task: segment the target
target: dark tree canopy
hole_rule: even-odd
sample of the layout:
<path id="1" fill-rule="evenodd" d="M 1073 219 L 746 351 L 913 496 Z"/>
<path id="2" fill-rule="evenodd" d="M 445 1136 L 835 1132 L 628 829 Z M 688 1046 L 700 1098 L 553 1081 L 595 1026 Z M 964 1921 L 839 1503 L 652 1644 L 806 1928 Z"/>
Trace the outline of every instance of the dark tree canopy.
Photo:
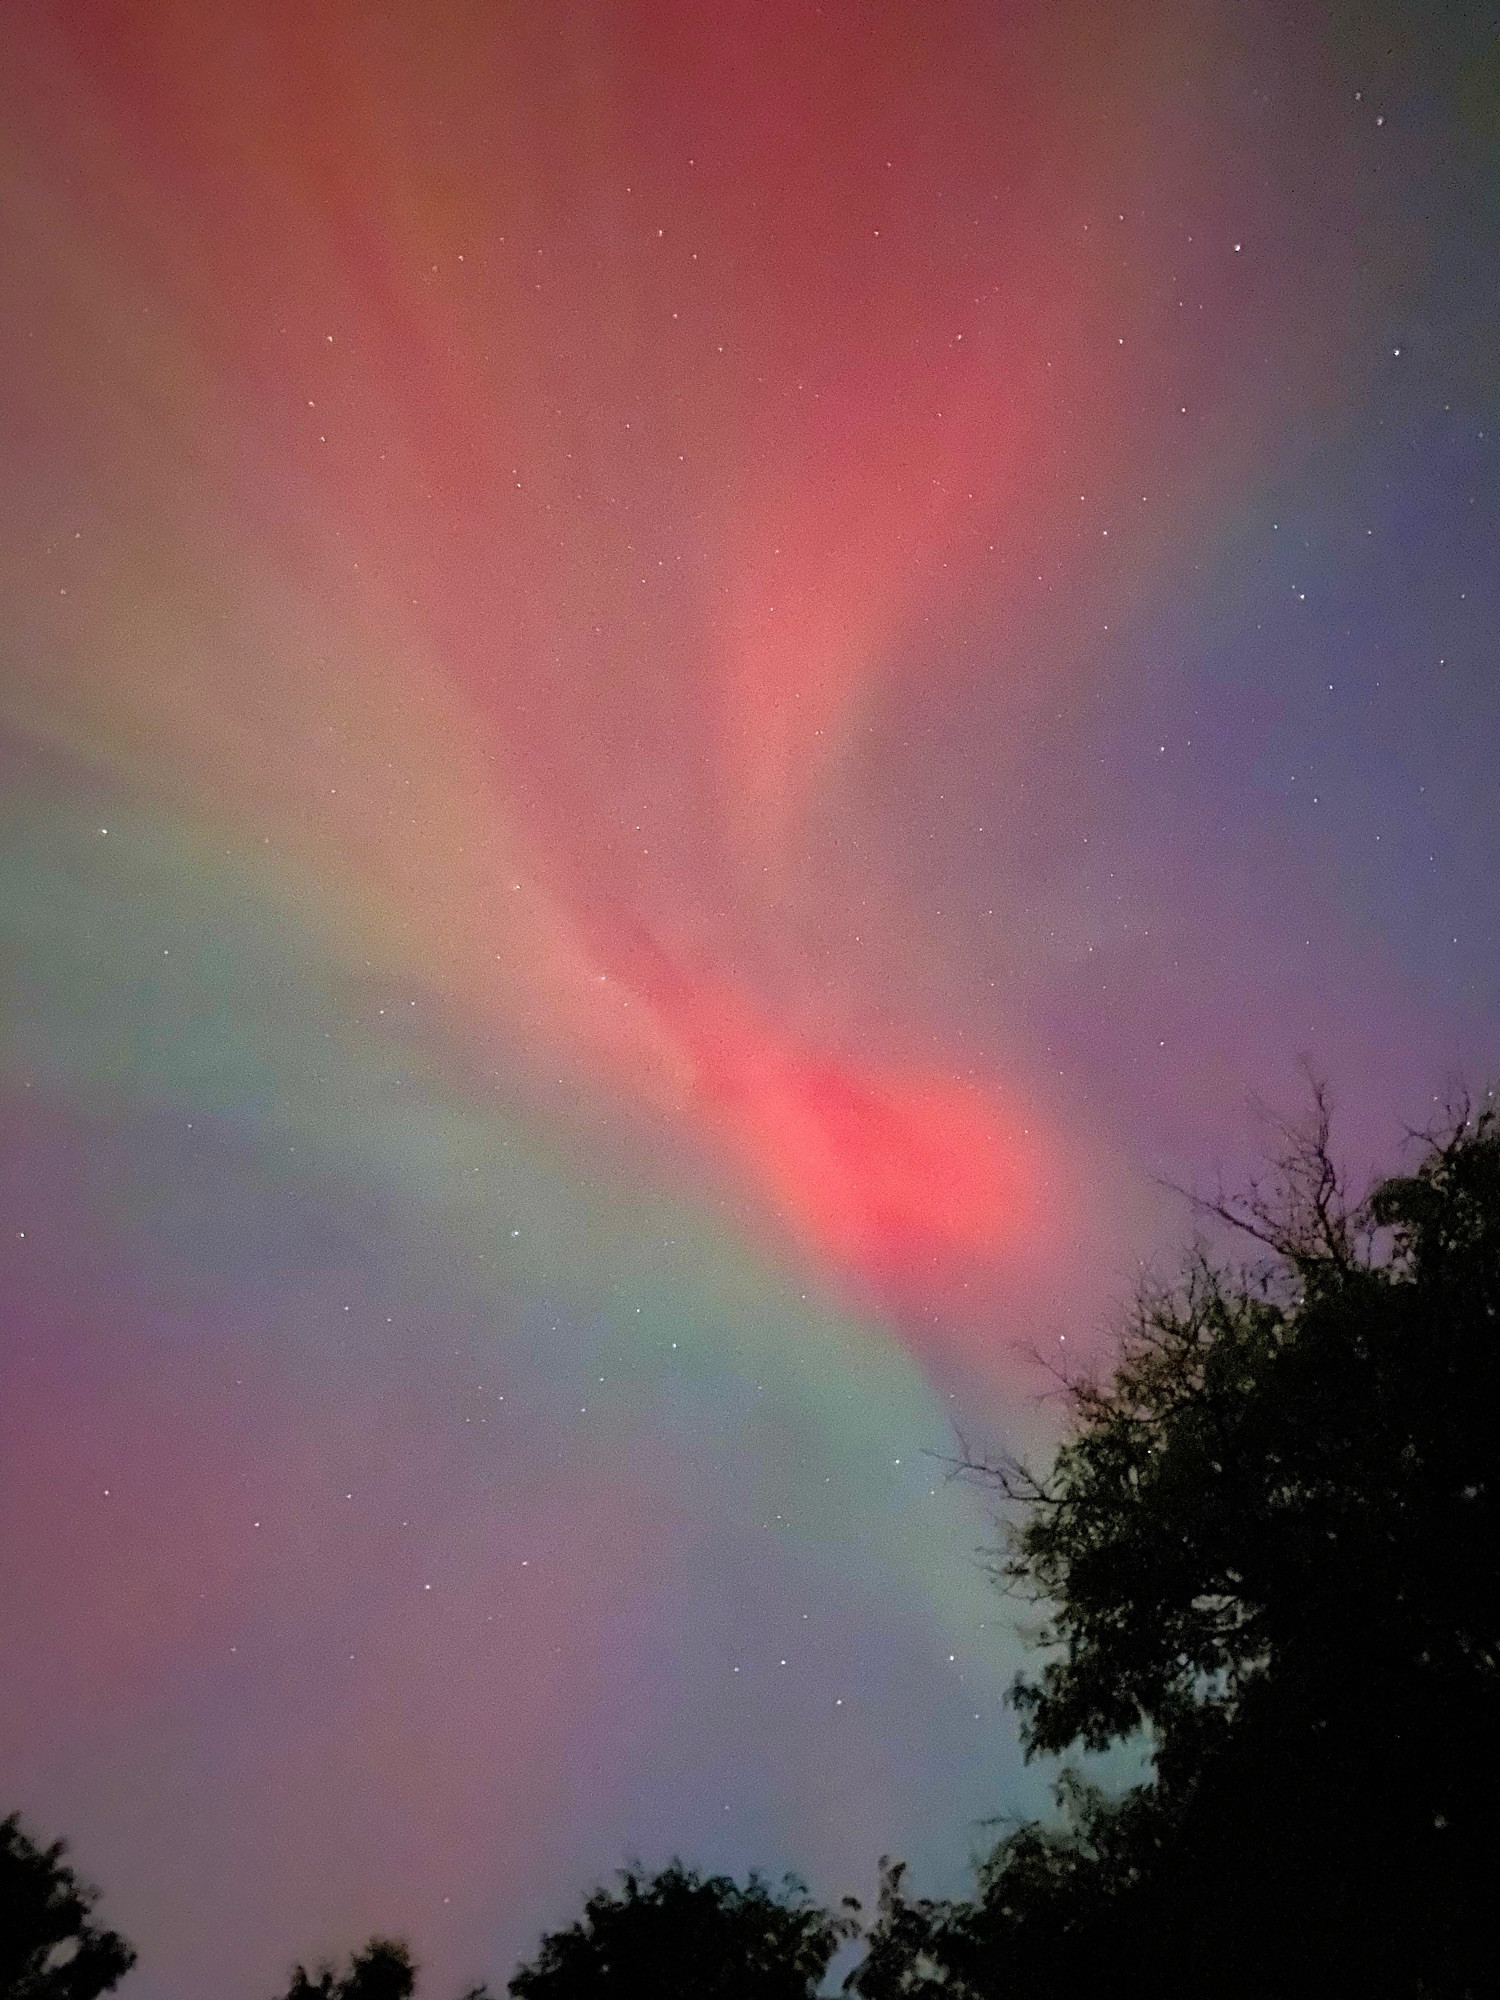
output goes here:
<path id="1" fill-rule="evenodd" d="M 841 1939 L 853 1933 L 853 1921 L 833 1915 L 808 1899 L 801 1885 L 790 1878 L 775 1891 L 753 1874 L 744 1888 L 725 1876 L 703 1876 L 675 1862 L 651 1878 L 627 1869 L 615 1890 L 597 1889 L 586 1901 L 582 1920 L 545 1938 L 535 1961 L 518 1969 L 507 1988 L 515 2000 L 737 2000 L 806 2000 L 816 1992 Z"/>
<path id="2" fill-rule="evenodd" d="M 1045 1475 L 1011 1464 L 986 1468 L 1017 1512 L 1002 1569 L 1007 1585 L 1047 1607 L 1046 1663 L 1013 1691 L 1029 1752 L 1099 1749 L 1143 1735 L 1154 1756 L 1153 1779 L 1113 1802 L 1073 1779 L 1062 1788 L 1060 1827 L 1022 1826 L 995 1851 L 972 1904 L 913 1904 L 890 1871 L 870 1955 L 853 1980 L 867 2000 L 926 1993 L 997 1995 L 1043 1979 L 1059 1993 L 1146 1974 L 1158 1994 L 1468 1995 L 1497 1990 L 1490 1913 L 1500 1893 L 1500 1533 L 1494 1506 L 1500 1417 L 1500 1125 L 1490 1109 L 1431 1140 L 1419 1166 L 1352 1205 L 1338 1188 L 1321 1101 L 1317 1129 L 1289 1152 L 1272 1195 L 1213 1207 L 1259 1239 L 1265 1260 L 1251 1271 L 1225 1272 L 1200 1253 L 1175 1290 L 1143 1300 L 1109 1379 L 1071 1382 L 1071 1431 Z"/>
<path id="3" fill-rule="evenodd" d="M 47 1847 L 38 1846 L 22 1829 L 17 1814 L 0 1821 L 0 2000 L 89 2000 L 112 1989 L 135 1962 L 135 1951 L 120 1935 L 91 1921 L 97 1892 L 80 1883 L 65 1861 L 66 1845 L 60 1840 Z"/>
<path id="4" fill-rule="evenodd" d="M 332 1966 L 322 1966 L 313 1977 L 299 1964 L 284 2000 L 410 2000 L 415 1985 L 416 1969 L 404 1942 L 372 1937 L 364 1948 L 351 1957 L 347 1970 L 340 1975 Z"/>

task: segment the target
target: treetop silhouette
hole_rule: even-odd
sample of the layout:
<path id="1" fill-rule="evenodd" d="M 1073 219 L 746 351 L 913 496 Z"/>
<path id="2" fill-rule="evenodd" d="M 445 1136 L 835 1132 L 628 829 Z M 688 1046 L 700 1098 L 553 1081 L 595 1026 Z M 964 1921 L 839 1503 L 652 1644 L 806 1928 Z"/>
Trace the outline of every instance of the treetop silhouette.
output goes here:
<path id="1" fill-rule="evenodd" d="M 1117 1801 L 1069 1776 L 1060 1827 L 1022 1826 L 999 1845 L 970 1904 L 912 1904 L 890 1870 L 870 1956 L 853 1980 L 860 1994 L 995 1994 L 1044 1975 L 1063 1991 L 1146 1966 L 1160 1994 L 1465 1994 L 1490 1989 L 1488 1918 L 1500 1849 L 1500 1525 L 1494 1517 L 1500 1381 L 1500 1125 L 1490 1104 L 1430 1137 L 1415 1172 L 1382 1181 L 1363 1202 L 1348 1199 L 1330 1154 L 1327 1104 L 1319 1093 L 1311 1130 L 1292 1136 L 1269 1192 L 1206 1205 L 1255 1239 L 1259 1262 L 1227 1270 L 1198 1250 L 1177 1286 L 1142 1297 L 1109 1376 L 1069 1380 L 1070 1431 L 1045 1473 L 1012 1461 L 967 1467 L 999 1490 L 1011 1520 L 999 1574 L 1006 1588 L 1045 1608 L 1044 1663 L 1013 1688 L 1025 1745 L 1031 1755 L 1145 1742 L 1154 1773 Z"/>
<path id="2" fill-rule="evenodd" d="M 67 1846 L 61 1839 L 43 1848 L 23 1831 L 18 1813 L 0 1821 L 0 2000 L 92 2000 L 113 1988 L 136 1961 L 134 1949 L 122 1936 L 92 1921 L 98 1892 L 80 1882 L 66 1861 Z"/>

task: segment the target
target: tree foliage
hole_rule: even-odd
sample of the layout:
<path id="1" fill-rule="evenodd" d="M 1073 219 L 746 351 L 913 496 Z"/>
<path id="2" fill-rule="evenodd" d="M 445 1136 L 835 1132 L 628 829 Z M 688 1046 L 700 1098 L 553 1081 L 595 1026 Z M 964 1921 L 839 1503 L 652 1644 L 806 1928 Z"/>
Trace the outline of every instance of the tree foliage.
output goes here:
<path id="1" fill-rule="evenodd" d="M 136 1961 L 134 1950 L 117 1932 L 97 1925 L 91 1917 L 98 1893 L 80 1882 L 65 1860 L 65 1842 L 40 1847 L 23 1831 L 17 1814 L 0 1821 L 0 2000 L 90 2000 L 112 1989 Z"/>
<path id="2" fill-rule="evenodd" d="M 508 1984 L 513 2000 L 658 2000 L 806 2000 L 815 1993 L 841 1940 L 855 1932 L 854 1919 L 833 1915 L 809 1899 L 802 1885 L 790 1877 L 775 1891 L 753 1873 L 744 1888 L 725 1876 L 704 1876 L 675 1862 L 653 1877 L 623 1870 L 616 1889 L 597 1888 L 586 1901 L 582 1920 L 546 1937 L 534 1962 L 519 1968 Z"/>
<path id="3" fill-rule="evenodd" d="M 284 2000 L 410 2000 L 416 1982 L 416 1969 L 406 1945 L 402 1941 L 372 1937 L 363 1949 L 353 1955 L 342 1975 L 333 1966 L 323 1965 L 314 1977 L 299 1963 Z"/>
<path id="4" fill-rule="evenodd" d="M 1010 1463 L 982 1468 L 1016 1509 L 1001 1572 L 1008 1587 L 1046 1607 L 1045 1662 L 1013 1689 L 1029 1753 L 1098 1750 L 1142 1736 L 1153 1754 L 1152 1778 L 1115 1802 L 1069 1779 L 1058 1827 L 1021 1826 L 999 1846 L 970 1904 L 912 1904 L 889 1873 L 871 1953 L 852 1981 L 862 1995 L 995 1994 L 1039 1976 L 1064 1992 L 1146 1967 L 1158 1993 L 1462 1995 L 1494 1990 L 1488 1916 L 1500 1879 L 1500 1529 L 1494 1513 L 1500 1382 L 1500 1126 L 1489 1108 L 1430 1139 L 1415 1173 L 1383 1181 L 1363 1203 L 1346 1200 L 1329 1152 L 1326 1106 L 1310 1133 L 1289 1148 L 1269 1196 L 1210 1206 L 1258 1240 L 1262 1262 L 1228 1272 L 1199 1252 L 1178 1287 L 1142 1299 L 1110 1378 L 1072 1381 L 1070 1433 L 1044 1474 Z"/>

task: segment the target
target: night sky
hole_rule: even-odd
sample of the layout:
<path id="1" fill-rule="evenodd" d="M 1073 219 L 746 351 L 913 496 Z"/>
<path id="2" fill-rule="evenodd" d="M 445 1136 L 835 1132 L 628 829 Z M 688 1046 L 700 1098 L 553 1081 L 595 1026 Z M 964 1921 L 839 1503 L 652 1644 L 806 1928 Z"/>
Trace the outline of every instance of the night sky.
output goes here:
<path id="1" fill-rule="evenodd" d="M 41 0 L 7 9 L 0 72 L 0 1801 L 69 1838 L 141 1955 L 137 2000 L 264 1997 L 295 1959 L 405 1932 L 439 1995 L 513 1963 L 625 1857 L 802 1871 L 821 1893 L 870 1893 L 882 1850 L 908 1857 L 920 1888 L 956 1891 L 988 1817 L 1046 1801 L 1002 1699 L 1025 1642 L 975 1554 L 993 1534 L 982 1498 L 942 1476 L 955 1436 L 1043 1449 L 1060 1421 L 1048 1367 L 1097 1351 L 1146 1265 L 1169 1269 L 1192 1219 L 1166 1185 L 1237 1178 L 1266 1144 L 1254 1102 L 1296 1111 L 1307 1057 L 1329 1078 L 1356 1178 L 1451 1090 L 1500 1071 L 1500 475 L 1500 43 L 1490 9 L 1207 0 L 716 0 Z"/>

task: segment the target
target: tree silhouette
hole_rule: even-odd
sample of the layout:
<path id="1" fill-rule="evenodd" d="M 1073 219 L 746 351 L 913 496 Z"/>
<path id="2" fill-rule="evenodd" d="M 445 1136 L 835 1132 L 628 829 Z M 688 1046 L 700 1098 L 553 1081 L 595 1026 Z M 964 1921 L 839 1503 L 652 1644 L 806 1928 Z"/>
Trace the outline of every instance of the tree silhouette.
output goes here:
<path id="1" fill-rule="evenodd" d="M 135 1951 L 120 1935 L 91 1921 L 97 1892 L 81 1883 L 64 1860 L 67 1845 L 60 1840 L 47 1847 L 38 1846 L 21 1828 L 18 1814 L 0 1821 L 0 2000 L 91 2000 L 114 1987 L 135 1962 Z"/>
<path id="2" fill-rule="evenodd" d="M 1500 1869 L 1500 1526 L 1494 1514 L 1500 1392 L 1500 1126 L 1491 1107 L 1430 1138 L 1415 1173 L 1383 1181 L 1362 1204 L 1346 1200 L 1330 1155 L 1327 1108 L 1320 1095 L 1313 1129 L 1288 1145 L 1269 1195 L 1207 1205 L 1256 1239 L 1260 1263 L 1231 1272 L 1196 1254 L 1177 1288 L 1142 1299 L 1109 1380 L 1072 1380 L 1070 1433 L 1045 1474 L 1012 1462 L 980 1467 L 1014 1509 L 1003 1582 L 1047 1608 L 1045 1663 L 1012 1691 L 1030 1754 L 1145 1740 L 1153 1777 L 1113 1802 L 1073 1777 L 1062 1786 L 1060 1826 L 1022 1825 L 995 1850 L 970 1904 L 911 1903 L 889 1870 L 869 1957 L 850 1982 L 868 2000 L 931 1993 L 997 1995 L 1045 1979 L 1057 1992 L 1146 1981 L 1161 1995 L 1466 1995 L 1495 1990 L 1489 1913 Z"/>
<path id="3" fill-rule="evenodd" d="M 339 1976 L 333 1967 L 322 1965 L 314 1978 L 299 1963 L 284 2000 L 409 2000 L 415 1988 L 416 1969 L 406 1945 L 398 1940 L 371 1938 L 365 1947 L 351 1957 L 347 1971 Z"/>
<path id="4" fill-rule="evenodd" d="M 775 1892 L 754 1874 L 743 1888 L 725 1876 L 702 1876 L 675 1861 L 652 1878 L 626 1869 L 616 1890 L 596 1889 L 586 1901 L 582 1920 L 544 1938 L 535 1962 L 520 1967 L 508 1983 L 513 2000 L 738 2000 L 807 2000 L 815 1993 L 841 1940 L 858 1930 L 852 1916 L 835 1916 L 809 1900 L 801 1884 L 790 1878 Z"/>

